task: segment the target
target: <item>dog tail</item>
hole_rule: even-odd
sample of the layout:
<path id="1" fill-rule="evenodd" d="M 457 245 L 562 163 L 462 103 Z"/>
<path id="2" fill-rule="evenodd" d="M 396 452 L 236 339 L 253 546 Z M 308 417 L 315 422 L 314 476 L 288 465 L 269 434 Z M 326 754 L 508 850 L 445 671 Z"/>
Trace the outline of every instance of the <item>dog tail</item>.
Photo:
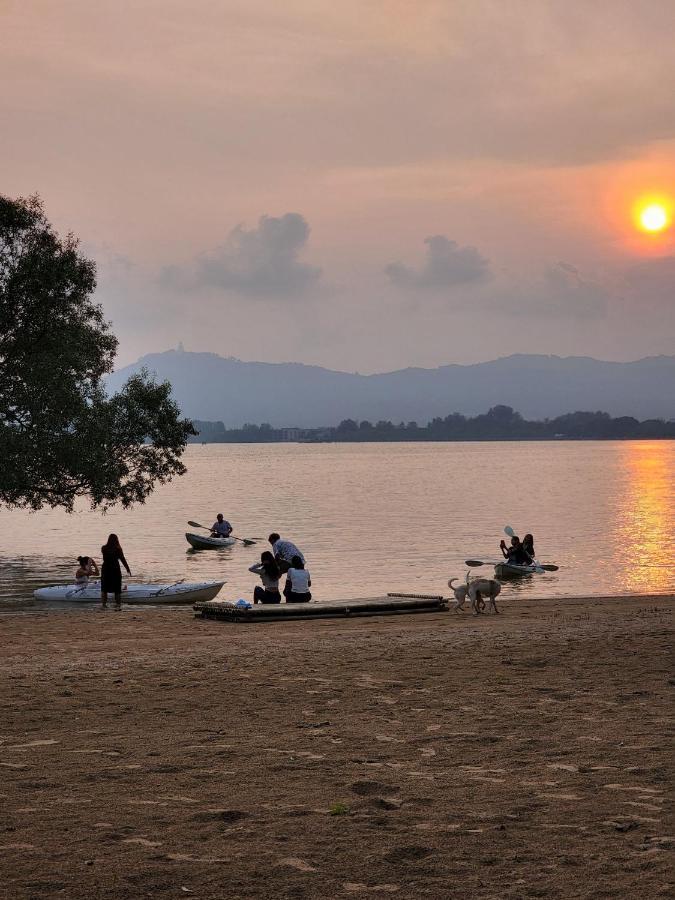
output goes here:
<path id="1" fill-rule="evenodd" d="M 453 586 L 453 582 L 458 579 L 454 578 L 451 578 L 448 582 L 448 587 L 452 590 L 454 590 Z"/>

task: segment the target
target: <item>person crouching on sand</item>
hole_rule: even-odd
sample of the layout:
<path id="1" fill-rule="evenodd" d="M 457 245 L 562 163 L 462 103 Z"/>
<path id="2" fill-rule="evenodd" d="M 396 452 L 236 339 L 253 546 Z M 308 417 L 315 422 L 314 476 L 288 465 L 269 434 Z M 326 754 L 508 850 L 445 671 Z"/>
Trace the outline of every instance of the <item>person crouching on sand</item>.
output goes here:
<path id="1" fill-rule="evenodd" d="M 292 558 L 291 565 L 287 572 L 287 580 L 283 592 L 287 603 L 292 603 L 307 602 L 311 600 L 312 596 L 309 590 L 311 583 L 310 573 L 305 567 L 304 562 L 297 554 Z"/>
<path id="2" fill-rule="evenodd" d="M 281 595 L 279 591 L 279 581 L 281 574 L 278 564 L 270 551 L 264 551 L 261 555 L 261 561 L 249 567 L 249 571 L 259 575 L 263 585 L 257 585 L 254 589 L 254 603 L 260 603 L 265 604 L 281 602 Z"/>
<path id="3" fill-rule="evenodd" d="M 272 551 L 282 574 L 287 572 L 292 564 L 293 558 L 297 556 L 304 564 L 306 560 L 304 556 L 294 543 L 288 540 L 282 539 L 278 533 L 274 532 L 269 535 L 268 540 L 272 547 Z"/>

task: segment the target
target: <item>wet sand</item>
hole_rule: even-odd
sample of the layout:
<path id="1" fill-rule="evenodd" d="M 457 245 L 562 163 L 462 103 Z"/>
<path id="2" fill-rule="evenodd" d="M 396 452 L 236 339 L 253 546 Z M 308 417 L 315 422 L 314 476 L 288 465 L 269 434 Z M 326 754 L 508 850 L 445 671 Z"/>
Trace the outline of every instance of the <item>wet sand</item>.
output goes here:
<path id="1" fill-rule="evenodd" d="M 443 614 L 240 626 L 195 620 L 190 609 L 16 613 L 0 616 L 0 706 L 0 895 L 4 898 L 139 898 L 143 897 L 258 898 L 388 897 L 485 898 L 667 897 L 672 889 L 673 826 L 666 804 L 672 777 L 672 597 L 500 602 L 501 617 Z"/>

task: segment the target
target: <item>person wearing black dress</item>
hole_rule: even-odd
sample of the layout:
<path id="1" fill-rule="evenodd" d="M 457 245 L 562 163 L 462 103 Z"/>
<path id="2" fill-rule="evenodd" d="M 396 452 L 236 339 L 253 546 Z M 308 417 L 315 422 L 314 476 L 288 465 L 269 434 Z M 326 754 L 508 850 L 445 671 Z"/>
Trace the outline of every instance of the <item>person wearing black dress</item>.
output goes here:
<path id="1" fill-rule="evenodd" d="M 116 610 L 121 608 L 122 578 L 120 562 L 123 564 L 128 574 L 132 575 L 125 557 L 117 535 L 110 534 L 106 543 L 101 549 L 103 562 L 101 568 L 101 595 L 103 608 L 107 607 L 107 593 L 113 593 L 115 597 Z"/>

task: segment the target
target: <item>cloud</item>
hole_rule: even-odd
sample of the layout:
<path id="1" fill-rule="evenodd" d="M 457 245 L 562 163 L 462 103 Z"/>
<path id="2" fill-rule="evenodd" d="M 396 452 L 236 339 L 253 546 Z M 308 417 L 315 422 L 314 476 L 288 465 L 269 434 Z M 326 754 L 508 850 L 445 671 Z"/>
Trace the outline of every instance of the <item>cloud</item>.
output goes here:
<path id="1" fill-rule="evenodd" d="M 248 296 L 281 296 L 300 295 L 318 282 L 321 276 L 321 269 L 301 262 L 299 257 L 307 243 L 310 231 L 309 226 L 303 216 L 297 213 L 287 213 L 281 217 L 261 216 L 257 227 L 249 230 L 240 224 L 231 231 L 223 245 L 212 252 L 199 257 L 188 267 L 169 266 L 163 269 L 160 278 L 163 285 L 181 289 L 212 288 Z"/>
<path id="2" fill-rule="evenodd" d="M 398 262 L 387 265 L 385 271 L 391 282 L 399 287 L 407 287 L 436 290 L 485 281 L 491 277 L 489 261 L 474 247 L 462 247 L 441 234 L 424 239 L 427 247 L 425 264 L 419 269 L 415 269 Z"/>
<path id="3" fill-rule="evenodd" d="M 641 299 L 651 301 L 675 301 L 675 255 L 646 260 L 629 268 L 624 275 L 625 281 L 630 290 L 639 295 Z"/>
<path id="4" fill-rule="evenodd" d="M 543 313 L 565 314 L 584 317 L 595 317 L 605 313 L 610 295 L 602 286 L 583 277 L 577 267 L 560 260 L 558 263 L 547 267 L 544 274 L 544 282 L 540 300 L 537 306 L 539 311 Z"/>

